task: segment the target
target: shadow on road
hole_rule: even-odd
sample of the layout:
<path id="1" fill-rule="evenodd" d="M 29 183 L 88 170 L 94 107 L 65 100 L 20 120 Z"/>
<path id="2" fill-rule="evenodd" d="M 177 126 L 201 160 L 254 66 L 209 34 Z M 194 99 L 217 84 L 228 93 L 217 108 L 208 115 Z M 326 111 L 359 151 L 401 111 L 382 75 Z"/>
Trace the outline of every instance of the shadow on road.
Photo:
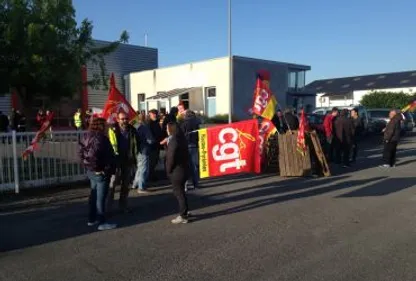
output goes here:
<path id="1" fill-rule="evenodd" d="M 205 194 L 204 189 L 188 193 L 190 208 L 196 211 L 196 220 L 204 220 L 263 207 L 283 202 L 308 198 L 331 192 L 368 184 L 372 184 L 339 197 L 376 196 L 381 196 L 407 188 L 415 184 L 416 179 L 407 178 L 395 179 L 387 179 L 383 176 L 358 180 L 349 180 L 350 175 L 340 175 L 327 178 L 296 178 L 281 180 L 266 184 L 254 185 L 256 179 L 275 176 L 268 174 L 256 177 L 249 175 L 240 175 L 204 181 L 204 187 L 211 187 L 246 181 L 253 181 L 253 186 L 244 188 L 232 189 L 211 194 Z M 66 205 L 45 206 L 32 211 L 7 213 L 0 214 L 0 252 L 4 252 L 52 242 L 97 232 L 95 228 L 90 228 L 86 225 L 88 205 L 86 200 L 82 202 L 70 202 Z M 114 215 L 110 220 L 118 223 L 120 227 L 125 227 L 142 224 L 147 222 L 174 215 L 177 211 L 177 204 L 173 195 L 169 193 L 158 193 L 149 195 L 130 198 L 129 202 L 134 211 L 134 214 L 122 215 Z M 379 165 L 379 159 L 369 158 L 346 171 L 350 171 L 367 169 Z M 220 210 L 199 214 L 198 210 L 216 205 Z M 228 208 L 221 205 L 239 202 L 239 206 Z M 410 149 L 405 156 L 414 156 L 416 151 Z M 365 149 L 373 149 L 375 145 L 363 149 L 363 155 L 372 155 L 372 152 L 366 154 Z M 171 223 L 166 218 L 166 224 Z"/>
<path id="2" fill-rule="evenodd" d="M 411 187 L 416 185 L 416 177 L 410 178 L 388 178 L 376 183 L 366 186 L 362 188 L 343 195 L 338 196 L 339 198 L 346 197 L 362 197 L 379 196 L 383 196 L 403 190 Z"/>
<path id="3" fill-rule="evenodd" d="M 345 181 L 340 183 L 322 187 L 313 189 L 309 189 L 315 185 L 310 185 L 307 191 L 279 196 L 270 197 L 245 204 L 235 207 L 227 209 L 209 213 L 202 214 L 197 217 L 198 220 L 215 218 L 215 217 L 237 213 L 278 203 L 293 200 L 306 198 L 320 195 L 334 191 L 353 187 L 359 185 L 365 184 L 383 179 L 385 177 L 378 177 L 369 179 L 361 180 Z M 233 197 L 230 199 L 223 199 L 221 203 L 223 204 L 226 203 L 236 201 Z M 251 197 L 255 198 L 256 196 Z"/>

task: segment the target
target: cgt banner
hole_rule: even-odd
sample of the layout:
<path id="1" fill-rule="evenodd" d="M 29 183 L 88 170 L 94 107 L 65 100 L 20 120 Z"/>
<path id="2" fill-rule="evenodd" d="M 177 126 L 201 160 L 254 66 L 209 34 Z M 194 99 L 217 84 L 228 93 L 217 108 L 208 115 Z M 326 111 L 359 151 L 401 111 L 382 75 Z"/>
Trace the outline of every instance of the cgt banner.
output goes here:
<path id="1" fill-rule="evenodd" d="M 249 172 L 260 173 L 260 156 L 258 152 L 258 137 L 259 133 L 257 120 L 248 120 L 199 130 L 199 151 L 200 177 L 204 178 L 228 175 L 239 173 Z"/>

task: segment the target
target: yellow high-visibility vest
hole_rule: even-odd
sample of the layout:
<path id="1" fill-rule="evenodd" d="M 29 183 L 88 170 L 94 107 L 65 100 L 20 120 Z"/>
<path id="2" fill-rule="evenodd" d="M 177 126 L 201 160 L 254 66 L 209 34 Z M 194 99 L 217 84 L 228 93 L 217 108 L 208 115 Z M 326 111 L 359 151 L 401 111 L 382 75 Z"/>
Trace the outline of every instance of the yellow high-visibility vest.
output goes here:
<path id="1" fill-rule="evenodd" d="M 80 128 L 82 126 L 81 113 L 78 112 L 74 114 L 74 121 L 75 127 Z"/>

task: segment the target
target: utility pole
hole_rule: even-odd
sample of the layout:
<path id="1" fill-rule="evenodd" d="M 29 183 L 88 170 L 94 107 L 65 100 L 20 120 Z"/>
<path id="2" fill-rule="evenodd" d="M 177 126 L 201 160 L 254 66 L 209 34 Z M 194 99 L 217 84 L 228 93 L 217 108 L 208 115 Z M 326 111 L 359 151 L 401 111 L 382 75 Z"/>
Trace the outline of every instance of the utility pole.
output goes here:
<path id="1" fill-rule="evenodd" d="M 228 0 L 228 46 L 229 66 L 229 119 L 229 123 L 232 123 L 233 105 L 233 69 L 232 48 L 232 23 L 231 0 Z"/>

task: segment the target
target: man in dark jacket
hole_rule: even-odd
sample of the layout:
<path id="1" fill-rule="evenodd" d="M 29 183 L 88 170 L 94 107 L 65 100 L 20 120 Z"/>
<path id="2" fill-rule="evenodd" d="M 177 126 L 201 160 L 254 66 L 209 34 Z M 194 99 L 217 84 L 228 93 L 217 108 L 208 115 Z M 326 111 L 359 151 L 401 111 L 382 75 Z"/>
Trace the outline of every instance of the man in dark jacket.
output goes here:
<path id="1" fill-rule="evenodd" d="M 337 118 L 334 124 L 335 128 L 335 136 L 338 142 L 336 162 L 339 163 L 341 162 L 341 155 L 343 160 L 343 167 L 346 168 L 350 166 L 350 152 L 352 143 L 354 136 L 354 126 L 352 120 L 348 116 L 348 110 L 342 110 L 339 118 Z"/>
<path id="2" fill-rule="evenodd" d="M 282 110 L 278 110 L 273 117 L 272 120 L 271 120 L 274 125 L 279 133 L 283 133 L 284 122 L 283 115 L 281 111 Z"/>
<path id="3" fill-rule="evenodd" d="M 18 131 L 18 125 L 20 120 L 20 116 L 16 110 L 16 109 L 13 108 L 11 112 L 10 118 L 10 126 L 11 130 Z"/>
<path id="4" fill-rule="evenodd" d="M 9 132 L 8 131 L 9 124 L 9 120 L 7 116 L 1 111 L 0 112 L 0 132 L 5 133 Z"/>
<path id="5" fill-rule="evenodd" d="M 162 131 L 164 135 L 164 139 L 165 138 L 168 136 L 167 133 L 167 124 L 170 123 L 175 123 L 177 122 L 178 108 L 176 107 L 172 107 L 169 112 L 169 115 L 168 113 L 163 121 L 162 126 Z"/>
<path id="6" fill-rule="evenodd" d="M 401 126 L 402 116 L 401 112 L 397 110 L 391 110 L 389 114 L 390 120 L 386 127 L 384 131 L 384 146 L 383 159 L 385 164 L 380 167 L 386 168 L 395 167 L 397 145 L 400 139 Z"/>
<path id="7" fill-rule="evenodd" d="M 160 121 L 158 117 L 158 111 L 155 109 L 153 109 L 149 111 L 149 118 L 148 125 L 152 135 L 154 142 L 149 148 L 149 179 L 154 180 L 155 180 L 156 176 L 155 173 L 155 169 L 159 161 L 161 147 L 160 143 L 164 138 L 164 133 L 162 132 L 162 128 L 160 124 Z"/>
<path id="8" fill-rule="evenodd" d="M 120 192 L 119 205 L 121 211 L 126 213 L 131 212 L 127 205 L 127 199 L 129 191 L 129 186 L 131 183 L 133 172 L 137 164 L 137 156 L 139 149 L 139 142 L 137 130 L 133 126 L 129 124 L 129 120 L 127 114 L 120 112 L 117 117 L 117 123 L 108 130 L 108 136 L 116 157 L 116 162 L 117 168 L 115 173 L 111 178 L 110 184 L 109 209 L 111 209 L 115 191 L 116 185 L 121 184 Z"/>
<path id="9" fill-rule="evenodd" d="M 362 122 L 361 118 L 358 113 L 358 110 L 359 109 L 355 108 L 351 110 L 351 117 L 354 127 L 354 137 L 352 145 L 352 157 L 351 161 L 355 164 L 356 160 L 358 149 L 358 144 L 362 133 L 364 128 L 363 122 Z"/>
<path id="10" fill-rule="evenodd" d="M 183 133 L 176 122 L 167 123 L 167 131 L 168 135 L 166 155 L 166 172 L 168 177 L 171 182 L 173 188 L 173 192 L 179 204 L 179 215 L 171 221 L 173 224 L 188 223 L 188 206 L 185 191 L 185 185 L 188 178 L 189 160 L 188 153 L 187 142 Z"/>
<path id="11" fill-rule="evenodd" d="M 200 120 L 196 116 L 194 112 L 188 109 L 185 114 L 185 118 L 181 124 L 181 128 L 186 138 L 188 144 L 189 162 L 189 167 L 193 185 L 194 189 L 198 187 L 199 177 L 199 167 L 198 144 L 198 131 L 200 127 Z"/>
<path id="12" fill-rule="evenodd" d="M 286 109 L 284 113 L 283 118 L 284 122 L 283 129 L 284 132 L 289 131 L 298 130 L 299 126 L 299 121 L 296 115 L 294 114 L 292 109 Z"/>

